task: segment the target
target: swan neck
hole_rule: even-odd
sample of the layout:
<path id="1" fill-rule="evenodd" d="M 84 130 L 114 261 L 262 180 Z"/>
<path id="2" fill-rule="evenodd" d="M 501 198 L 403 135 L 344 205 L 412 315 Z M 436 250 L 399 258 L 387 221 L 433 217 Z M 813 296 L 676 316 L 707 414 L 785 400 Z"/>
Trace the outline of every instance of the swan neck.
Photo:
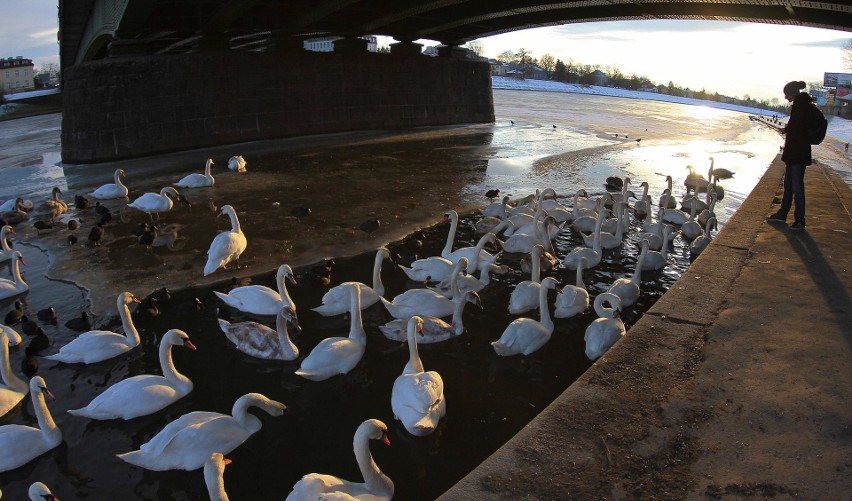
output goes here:
<path id="1" fill-rule="evenodd" d="M 369 438 L 366 434 L 356 433 L 353 445 L 356 461 L 369 491 L 376 493 L 384 493 L 393 491 L 393 485 L 391 480 L 383 474 L 374 460 L 369 450 Z"/>
<path id="2" fill-rule="evenodd" d="M 292 350 L 297 349 L 292 341 L 289 336 L 289 333 L 287 325 L 287 319 L 282 315 L 278 313 L 276 320 L 276 330 L 278 334 L 279 345 L 283 348 L 288 347 Z"/>
<path id="3" fill-rule="evenodd" d="M 582 273 L 583 271 L 583 267 L 582 260 L 578 263 L 576 271 L 576 287 L 582 288 L 585 289 L 585 285 L 583 281 Z"/>
<path id="4" fill-rule="evenodd" d="M 241 226 L 235 211 L 232 209 L 227 212 L 232 226 L 232 232 L 237 233 L 241 233 Z"/>
<path id="5" fill-rule="evenodd" d="M 139 345 L 141 341 L 138 331 L 136 329 L 131 316 L 128 305 L 122 301 L 119 306 L 119 314 L 121 318 L 123 330 L 124 330 L 126 338 L 126 344 L 132 348 Z"/>
<path id="6" fill-rule="evenodd" d="M 361 309 L 361 297 L 360 288 L 355 285 L 352 293 L 351 291 L 350 304 L 350 329 L 349 338 L 357 341 L 366 342 L 366 333 L 363 327 Z"/>
<path id="7" fill-rule="evenodd" d="M 554 324 L 551 317 L 548 305 L 547 296 L 549 288 L 543 284 L 539 288 L 540 323 L 546 327 L 551 333 L 554 327 Z"/>
<path id="8" fill-rule="evenodd" d="M 385 288 L 382 281 L 381 272 L 383 262 L 385 257 L 382 251 L 377 253 L 374 262 L 372 282 L 373 289 L 378 295 L 383 296 L 385 292 Z"/>
<path id="9" fill-rule="evenodd" d="M 0 377 L 5 385 L 11 389 L 22 393 L 27 391 L 28 387 L 27 383 L 22 380 L 15 375 L 11 367 L 8 349 L 8 339 L 5 334 L 0 337 L 0 353 L 2 353 L 2 361 L 0 361 Z"/>
<path id="10" fill-rule="evenodd" d="M 19 290 L 24 288 L 26 285 L 22 277 L 20 270 L 19 260 L 17 256 L 13 256 L 12 261 L 12 274 L 13 280 Z"/>
<path id="11" fill-rule="evenodd" d="M 451 223 L 447 239 L 443 250 L 441 255 L 445 257 L 452 253 L 452 249 L 458 224 L 458 216 L 455 212 L 450 212 Z"/>
<path id="12" fill-rule="evenodd" d="M 212 176 L 211 171 L 211 167 L 212 163 L 209 159 L 206 163 L 205 170 L 205 177 L 211 178 Z"/>
<path id="13" fill-rule="evenodd" d="M 416 325 L 410 322 L 407 332 L 407 336 L 409 351 L 409 362 L 406 368 L 406 372 L 421 373 L 425 371 L 422 361 L 419 356 L 418 345 L 416 341 Z"/>
<path id="14" fill-rule="evenodd" d="M 172 344 L 168 342 L 161 342 L 159 349 L 159 359 L 164 377 L 174 386 L 184 389 L 188 386 L 191 390 L 192 385 L 191 381 L 185 376 L 179 373 L 175 368 L 172 355 Z"/>
<path id="15" fill-rule="evenodd" d="M 463 331 L 463 311 L 467 302 L 466 298 L 462 296 L 455 296 L 454 299 L 454 309 L 451 321 L 451 325 L 454 330 L 456 335 L 460 335 Z"/>
<path id="16" fill-rule="evenodd" d="M 642 250 L 637 260 L 636 266 L 633 274 L 631 280 L 634 285 L 640 285 L 641 280 L 641 276 L 642 266 L 644 261 L 647 254 L 647 246 L 643 246 Z"/>
<path id="17" fill-rule="evenodd" d="M 279 273 L 278 280 L 278 288 L 279 294 L 282 298 L 286 298 L 286 302 L 293 305 L 293 302 L 290 296 L 286 286 L 286 281 L 287 275 L 283 272 Z"/>
<path id="18" fill-rule="evenodd" d="M 229 501 L 228 493 L 226 492 L 223 478 L 215 471 L 209 473 L 209 480 L 207 469 L 205 469 L 205 479 L 208 486 L 208 494 L 211 501 Z"/>
<path id="19" fill-rule="evenodd" d="M 30 396 L 34 396 L 34 408 L 41 433 L 46 436 L 51 438 L 55 441 L 61 441 L 61 432 L 56 425 L 46 403 L 44 393 L 41 391 L 36 391 L 36 394 Z"/>
<path id="20" fill-rule="evenodd" d="M 540 264 L 541 258 L 541 254 L 536 246 L 531 256 L 531 281 L 539 283 L 541 282 L 541 268 Z"/>
<path id="21" fill-rule="evenodd" d="M 0 228 L 0 248 L 5 252 L 11 252 L 12 250 L 7 239 L 7 232 L 5 224 L 1 230 Z"/>
<path id="22" fill-rule="evenodd" d="M 232 411 L 232 415 L 241 427 L 250 433 L 255 433 L 261 428 L 262 424 L 258 418 L 248 413 L 248 408 L 252 406 L 256 406 L 260 407 L 259 403 L 256 398 L 251 395 L 244 395 L 237 400 L 234 405 Z"/>

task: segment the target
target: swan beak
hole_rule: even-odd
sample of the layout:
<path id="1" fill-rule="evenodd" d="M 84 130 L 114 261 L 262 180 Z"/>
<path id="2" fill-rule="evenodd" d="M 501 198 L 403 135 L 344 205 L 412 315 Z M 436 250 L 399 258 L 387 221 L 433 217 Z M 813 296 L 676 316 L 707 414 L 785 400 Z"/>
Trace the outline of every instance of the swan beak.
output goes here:
<path id="1" fill-rule="evenodd" d="M 232 463 L 232 460 L 228 458 L 223 458 L 223 463 L 226 465 L 228 465 Z"/>
<path id="2" fill-rule="evenodd" d="M 294 275 L 289 275 L 286 277 L 288 282 L 293 285 L 297 285 L 297 281 Z"/>
<path id="3" fill-rule="evenodd" d="M 183 346 L 192 350 L 197 350 L 197 348 L 189 339 L 185 339 L 187 340 L 184 340 Z"/>
<path id="4" fill-rule="evenodd" d="M 42 387 L 41 389 L 44 394 L 52 401 L 55 401 L 56 399 L 54 395 L 50 390 L 45 387 Z"/>
<path id="5" fill-rule="evenodd" d="M 555 287 L 556 292 L 559 294 L 563 293 L 563 288 L 560 286 L 556 286 L 558 287 Z"/>
<path id="6" fill-rule="evenodd" d="M 386 432 L 383 432 L 381 440 L 385 445 L 389 446 L 391 445 L 390 442 L 389 438 Z"/>
<path id="7" fill-rule="evenodd" d="M 133 296 L 132 295 L 132 299 L 131 297 L 133 303 L 141 303 L 141 302 L 137 297 Z"/>
<path id="8" fill-rule="evenodd" d="M 296 333 L 301 333 L 302 330 L 297 318 L 294 314 L 288 321 L 289 324 L 293 329 Z"/>
<path id="9" fill-rule="evenodd" d="M 27 264 L 24 258 L 23 257 L 22 255 L 20 258 L 20 262 L 24 265 L 26 266 Z"/>
<path id="10" fill-rule="evenodd" d="M 14 229 L 10 227 L 9 231 L 6 233 L 12 234 L 16 234 L 15 230 Z"/>
<path id="11" fill-rule="evenodd" d="M 613 313 L 613 318 L 619 318 L 621 315 L 620 309 L 616 308 Z"/>

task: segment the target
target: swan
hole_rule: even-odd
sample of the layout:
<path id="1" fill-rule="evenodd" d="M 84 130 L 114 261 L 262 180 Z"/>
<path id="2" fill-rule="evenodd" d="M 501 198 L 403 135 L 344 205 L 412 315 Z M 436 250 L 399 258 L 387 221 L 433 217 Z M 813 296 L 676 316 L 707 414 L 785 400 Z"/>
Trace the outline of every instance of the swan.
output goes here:
<path id="1" fill-rule="evenodd" d="M 231 205 L 223 205 L 220 210 L 220 215 L 228 215 L 231 223 L 231 230 L 222 232 L 216 235 L 213 240 L 207 253 L 208 257 L 204 270 L 204 276 L 210 275 L 220 267 L 225 268 L 230 262 L 234 262 L 237 269 L 239 269 L 239 259 L 241 255 L 245 250 L 247 246 L 247 240 L 245 235 L 242 231 L 236 212 Z"/>
<path id="2" fill-rule="evenodd" d="M 710 172 L 711 172 L 713 176 L 717 177 L 720 179 L 728 179 L 734 176 L 735 172 L 729 170 L 724 168 L 718 169 L 714 168 L 714 157 L 710 156 L 709 159 L 711 162 Z"/>
<path id="3" fill-rule="evenodd" d="M 81 334 L 71 342 L 62 347 L 58 353 L 44 357 L 48 359 L 68 363 L 82 363 L 89 364 L 99 362 L 123 354 L 136 347 L 140 344 L 140 336 L 133 323 L 128 306 L 133 303 L 141 303 L 131 292 L 123 292 L 117 296 L 116 304 L 122 323 L 124 335 L 114 332 L 99 330 L 92 330 Z"/>
<path id="4" fill-rule="evenodd" d="M 649 184 L 643 181 L 640 186 L 643 190 L 641 197 L 634 204 L 633 211 L 637 218 L 642 219 L 646 218 L 649 213 L 652 202 L 650 196 L 648 194 L 649 188 Z"/>
<path id="5" fill-rule="evenodd" d="M 292 326 L 296 333 L 301 331 L 294 308 L 285 306 L 280 309 L 276 319 L 276 329 L 272 329 L 262 324 L 252 321 L 236 323 L 231 323 L 223 319 L 217 319 L 220 327 L 228 339 L 235 344 L 237 349 L 253 357 L 271 360 L 278 360 L 291 361 L 297 359 L 299 355 L 299 350 L 289 337 L 288 325 Z"/>
<path id="6" fill-rule="evenodd" d="M 0 418 L 16 407 L 28 392 L 28 387 L 27 383 L 15 375 L 11 368 L 9 356 L 9 339 L 4 331 L 0 330 L 0 376 L 3 384 L 0 384 Z"/>
<path id="7" fill-rule="evenodd" d="M 48 200 L 45 204 L 46 208 L 51 212 L 51 222 L 54 222 L 55 218 L 60 215 L 67 212 L 68 207 L 67 203 L 66 203 L 59 198 L 59 194 L 63 193 L 58 186 L 53 188 L 52 193 L 52 198 Z"/>
<path id="8" fill-rule="evenodd" d="M 481 214 L 486 217 L 496 217 L 502 219 L 506 218 L 507 212 L 507 208 L 509 205 L 510 196 L 503 196 L 502 202 L 496 203 L 492 203 L 487 206 L 482 210 Z"/>
<path id="9" fill-rule="evenodd" d="M 425 315 L 437 317 L 443 317 L 451 315 L 454 309 L 453 303 L 449 298 L 434 290 L 427 288 L 419 288 L 415 289 L 409 289 L 398 295 L 391 302 L 381 297 L 379 298 L 393 318 L 406 319 L 416 315 Z M 450 288 L 453 297 L 459 294 L 458 287 L 459 274 L 468 267 L 468 259 L 462 256 L 456 263 L 451 276 Z"/>
<path id="10" fill-rule="evenodd" d="M 687 194 L 692 190 L 699 192 L 705 192 L 710 181 L 702 175 L 694 172 L 694 167 L 691 165 L 687 165 L 687 169 L 689 169 L 689 173 L 684 181 L 684 185 L 687 189 Z M 712 163 L 708 176 L 712 179 Z"/>
<path id="11" fill-rule="evenodd" d="M 147 192 L 142 195 L 127 205 L 127 206 L 149 214 L 150 217 L 153 218 L 152 214 L 156 214 L 159 220 L 159 212 L 167 212 L 172 209 L 174 203 L 169 195 L 173 196 L 176 200 L 179 196 L 179 192 L 171 186 L 167 186 L 162 188 L 159 193 Z"/>
<path id="12" fill-rule="evenodd" d="M 623 244 L 624 230 L 624 226 L 622 223 L 626 214 L 625 204 L 622 202 L 616 202 L 616 209 L 617 217 L 615 221 L 615 231 L 614 233 L 601 230 L 598 237 L 598 233 L 582 234 L 584 243 L 588 247 L 593 247 L 595 238 L 600 239 L 600 247 L 603 249 L 613 249 Z M 601 226 L 603 227 L 603 222 Z"/>
<path id="13" fill-rule="evenodd" d="M 671 242 L 675 237 L 677 233 L 672 226 L 663 222 L 662 218 L 665 209 L 661 207 L 658 212 L 658 223 L 652 223 L 648 218 L 643 224 L 643 231 L 639 236 L 640 240 L 645 239 L 649 241 L 649 248 L 652 250 L 661 250 L 663 243 L 663 232 L 664 228 L 668 227 L 670 231 L 668 241 Z"/>
<path id="14" fill-rule="evenodd" d="M 708 208 L 703 210 L 698 217 L 698 223 L 703 226 L 706 225 L 707 221 L 712 217 L 716 217 L 715 211 L 715 206 L 718 198 L 715 190 L 707 190 L 710 197 Z"/>
<path id="15" fill-rule="evenodd" d="M 383 422 L 375 419 L 367 419 L 357 429 L 354 436 L 353 447 L 357 463 L 364 479 L 363 483 L 348 481 L 331 475 L 312 473 L 305 475 L 296 483 L 286 499 L 288 501 L 314 501 L 319 499 L 352 500 L 356 499 L 376 501 L 390 501 L 394 493 L 394 486 L 392 480 L 382 473 L 373 459 L 369 447 L 369 439 L 380 440 L 386 445 L 390 445 L 387 427 Z"/>
<path id="16" fill-rule="evenodd" d="M 6 235 L 11 234 L 17 234 L 11 226 L 4 224 L 0 230 L 0 263 L 10 260 L 13 256 L 14 250 L 10 245 Z"/>
<path id="17" fill-rule="evenodd" d="M 0 212 L 0 217 L 6 224 L 13 225 L 18 224 L 28 219 L 29 215 L 23 205 L 23 199 L 19 197 L 15 201 L 12 209 L 6 211 Z"/>
<path id="18" fill-rule="evenodd" d="M 544 251 L 543 245 L 539 244 L 532 248 L 530 252 L 531 258 L 531 279 L 523 281 L 517 284 L 512 291 L 508 305 L 508 310 L 510 314 L 515 315 L 521 314 L 539 307 L 539 295 L 541 283 L 540 260 L 541 256 Z"/>
<path id="19" fill-rule="evenodd" d="M 688 220 L 682 224 L 680 231 L 683 238 L 689 241 L 693 240 L 702 234 L 702 227 L 696 220 L 696 214 L 697 208 L 693 205 L 690 211 L 690 216 Z"/>
<path id="20" fill-rule="evenodd" d="M 248 162 L 240 155 L 230 157 L 228 162 L 228 166 L 229 170 L 235 171 L 241 174 L 247 172 L 246 166 Z"/>
<path id="21" fill-rule="evenodd" d="M 456 263 L 460 257 L 466 257 L 470 265 L 468 272 L 473 273 L 488 264 L 496 262 L 500 254 L 493 255 L 483 250 L 485 243 L 493 242 L 492 238 L 496 240 L 496 234 L 504 228 L 505 222 L 498 226 L 490 233 L 485 234 L 478 242 L 475 247 L 466 247 L 458 249 L 455 251 L 452 250 L 458 225 L 458 213 L 454 210 L 449 210 L 443 217 L 444 222 L 449 219 L 451 224 L 447 239 L 444 247 L 440 255 L 454 263 Z"/>
<path id="22" fill-rule="evenodd" d="M 446 403 L 443 390 L 444 385 L 440 374 L 434 371 L 426 371 L 419 355 L 416 334 L 422 329 L 423 321 L 419 316 L 413 316 L 408 320 L 407 329 L 407 341 L 409 349 L 409 360 L 403 369 L 402 374 L 395 379 L 392 389 L 391 398 L 391 407 L 395 418 L 400 421 L 408 432 L 416 436 L 425 436 L 434 432 L 440 420 L 446 413 Z"/>
<path id="23" fill-rule="evenodd" d="M 411 280 L 419 282 L 428 282 L 426 281 L 439 282 L 449 278 L 454 266 L 452 261 L 440 256 L 431 256 L 426 258 L 416 260 L 412 262 L 410 268 L 400 265 L 399 267 Z"/>
<path id="24" fill-rule="evenodd" d="M 121 198 L 126 198 L 128 194 L 128 189 L 121 181 L 121 177 L 125 175 L 125 171 L 119 168 L 114 173 L 114 183 L 110 183 L 102 185 L 89 195 L 96 199 L 103 200 Z"/>
<path id="25" fill-rule="evenodd" d="M 601 356 L 622 337 L 626 334 L 625 326 L 620 318 L 621 299 L 616 295 L 611 293 L 600 293 L 594 301 L 594 308 L 599 317 L 592 322 L 587 328 L 584 336 L 586 356 L 591 360 L 596 360 Z M 611 308 L 604 308 L 604 302 L 609 302 Z"/>
<path id="26" fill-rule="evenodd" d="M 666 209 L 675 209 L 677 206 L 677 201 L 672 194 L 672 176 L 666 176 L 668 186 L 661 195 L 658 203 L 659 207 Z"/>
<path id="27" fill-rule="evenodd" d="M 250 285 L 233 288 L 227 293 L 213 291 L 216 296 L 229 306 L 243 312 L 259 315 L 276 315 L 283 307 L 292 308 L 294 316 L 296 307 L 287 290 L 286 282 L 296 285 L 296 281 L 291 267 L 286 264 L 281 264 L 278 269 L 276 275 L 277 292 L 268 287 L 260 285 Z"/>
<path id="28" fill-rule="evenodd" d="M 523 230 L 520 229 L 515 232 L 506 240 L 501 242 L 501 246 L 504 252 L 513 253 L 522 253 L 527 254 L 531 252 L 532 248 L 536 245 L 545 243 L 545 239 L 549 240 L 548 236 L 553 220 L 547 217 L 544 222 L 544 232 L 540 225 L 536 224 L 536 219 L 533 220 L 534 226 L 528 226 Z M 532 233 L 525 233 L 528 231 Z"/>
<path id="29" fill-rule="evenodd" d="M 12 424 L 0 426 L 0 448 L 3 452 L 0 456 L 0 472 L 10 471 L 27 463 L 62 443 L 62 432 L 56 425 L 45 402 L 45 395 L 52 401 L 56 399 L 48 389 L 45 380 L 39 376 L 34 376 L 29 383 L 29 392 L 34 408 L 39 427 L 37 428 L 22 425 Z"/>
<path id="30" fill-rule="evenodd" d="M 16 198 L 11 198 L 0 204 L 0 213 L 9 211 L 18 210 L 22 211 L 27 212 L 32 209 L 33 205 L 30 200 L 24 200 L 21 196 Z"/>
<path id="31" fill-rule="evenodd" d="M 641 273 L 644 260 L 649 250 L 649 244 L 647 240 L 643 240 L 635 268 L 631 278 L 620 278 L 614 281 L 607 292 L 617 295 L 620 298 L 622 307 L 627 307 L 633 305 L 640 295 Z"/>
<path id="32" fill-rule="evenodd" d="M 470 274 L 462 273 L 457 277 L 457 285 L 458 293 L 462 294 L 468 291 L 481 292 L 491 281 L 491 274 L 495 273 L 503 275 L 508 273 L 512 270 L 508 266 L 502 265 L 497 265 L 492 263 L 486 266 L 480 273 L 480 278 Z M 452 278 L 448 278 L 443 280 L 434 287 L 429 288 L 448 298 L 453 299 L 455 291 L 452 290 Z"/>
<path id="33" fill-rule="evenodd" d="M 700 213 L 700 212 L 708 207 L 707 203 L 699 199 L 697 195 L 685 195 L 681 202 L 681 207 L 682 211 L 686 212 L 692 210 L 693 208 Z"/>
<path id="34" fill-rule="evenodd" d="M 663 214 L 661 220 L 669 223 L 677 225 L 681 225 L 687 221 L 689 217 L 686 213 L 680 210 L 676 209 L 664 209 Z"/>
<path id="35" fill-rule="evenodd" d="M 641 268 L 643 270 L 659 270 L 665 267 L 667 263 L 667 256 L 668 246 L 669 236 L 671 232 L 670 227 L 666 226 L 663 229 L 663 236 L 662 240 L 664 244 L 659 252 L 649 250 L 646 255 Z"/>
<path id="36" fill-rule="evenodd" d="M 323 296 L 321 305 L 311 309 L 323 316 L 329 316 L 338 315 L 349 311 L 351 297 L 350 284 L 358 284 L 360 291 L 360 304 L 362 310 L 378 302 L 385 292 L 381 277 L 381 269 L 383 261 L 390 258 L 390 253 L 386 247 L 380 247 L 376 254 L 373 267 L 372 288 L 360 282 L 344 282 L 328 290 Z"/>
<path id="37" fill-rule="evenodd" d="M 587 267 L 590 268 L 596 267 L 600 262 L 602 257 L 602 250 L 600 237 L 602 224 L 604 216 L 604 210 L 598 213 L 594 235 L 593 245 L 592 248 L 579 246 L 574 248 L 563 259 L 562 264 L 569 269 L 576 269 L 579 263 L 581 258 L 585 258 Z"/>
<path id="38" fill-rule="evenodd" d="M 555 302 L 554 317 L 559 318 L 570 318 L 586 310 L 589 305 L 589 296 L 582 278 L 582 272 L 586 264 L 586 258 L 582 256 L 576 270 L 576 280 L 575 285 L 568 285 L 562 288 L 561 294 L 558 294 Z"/>
<path id="39" fill-rule="evenodd" d="M 150 470 L 159 471 L 178 469 L 191 471 L 203 467 L 212 452 L 229 453 L 262 428 L 261 420 L 248 412 L 249 407 L 257 407 L 272 416 L 281 416 L 286 408 L 284 404 L 270 399 L 259 393 L 248 393 L 237 399 L 232 408 L 232 415 L 203 411 L 196 411 L 185 414 L 170 423 L 137 450 L 116 455 L 121 459 L 128 463 Z"/>
<path id="40" fill-rule="evenodd" d="M 496 353 L 501 356 L 510 356 L 518 354 L 528 355 L 536 351 L 544 345 L 550 338 L 554 328 L 554 324 L 551 318 L 547 302 L 547 291 L 556 287 L 558 282 L 552 277 L 548 277 L 542 280 L 539 292 L 540 321 L 527 318 L 517 318 L 507 326 L 499 339 L 491 343 Z"/>
<path id="41" fill-rule="evenodd" d="M 8 346 L 17 346 L 21 344 L 22 340 L 22 336 L 15 329 L 8 325 L 0 324 L 0 331 L 6 335 L 8 339 Z"/>
<path id="42" fill-rule="evenodd" d="M 708 185 L 708 192 L 712 191 L 717 195 L 717 200 L 721 201 L 725 195 L 725 191 L 724 187 L 718 184 L 718 178 L 714 178 L 713 182 Z"/>
<path id="43" fill-rule="evenodd" d="M 422 327 L 416 339 L 418 344 L 428 344 L 440 342 L 462 335 L 464 331 L 463 318 L 463 311 L 467 303 L 481 305 L 480 298 L 476 291 L 467 291 L 453 298 L 454 310 L 450 324 L 439 318 L 430 316 L 420 316 L 423 323 Z M 408 319 L 396 319 L 378 327 L 388 340 L 404 342 L 407 340 L 407 329 Z"/>
<path id="44" fill-rule="evenodd" d="M 211 172 L 211 167 L 214 163 L 212 159 L 208 159 L 206 162 L 204 174 L 194 173 L 187 175 L 175 183 L 175 186 L 182 188 L 200 188 L 213 186 L 215 182 Z"/>
<path id="45" fill-rule="evenodd" d="M 717 221 L 715 217 L 711 217 L 706 224 L 703 235 L 695 239 L 690 246 L 690 251 L 691 255 L 696 256 L 700 254 L 709 244 L 711 240 L 711 228 L 717 227 Z"/>
<path id="46" fill-rule="evenodd" d="M 301 367 L 294 374 L 313 381 L 322 381 L 339 374 L 346 374 L 354 368 L 361 359 L 365 351 L 367 338 L 362 322 L 361 311 L 361 285 L 357 282 L 350 282 L 345 285 L 350 294 L 350 331 L 348 337 L 332 337 L 323 339 L 301 363 Z"/>
<path id="47" fill-rule="evenodd" d="M 613 204 L 619 202 L 623 202 L 627 205 L 629 197 L 636 199 L 636 195 L 631 190 L 627 190 L 631 180 L 629 177 L 625 176 L 622 188 L 619 192 L 611 194 Z"/>
<path id="48" fill-rule="evenodd" d="M 59 501 L 59 498 L 53 495 L 51 491 L 44 483 L 40 482 L 35 482 L 30 485 L 28 492 L 28 496 L 31 501 Z"/>
<path id="49" fill-rule="evenodd" d="M 188 378 L 177 371 L 174 365 L 171 352 L 172 346 L 183 346 L 192 350 L 196 349 L 185 332 L 178 329 L 171 329 L 164 334 L 159 345 L 159 359 L 163 376 L 153 375 L 137 375 L 123 380 L 109 387 L 83 408 L 67 410 L 69 414 L 97 420 L 122 419 L 127 420 L 151 414 L 164 408 L 190 393 L 194 386 Z"/>
<path id="50" fill-rule="evenodd" d="M 0 299 L 4 299 L 18 295 L 28 291 L 29 287 L 21 276 L 19 263 L 27 265 L 20 251 L 14 251 L 10 266 L 12 275 L 12 280 L 0 278 Z"/>
<path id="51" fill-rule="evenodd" d="M 580 232 L 587 233 L 594 232 L 594 229 L 597 224 L 598 215 L 604 212 L 604 207 L 609 195 L 605 193 L 605 195 L 597 198 L 597 204 L 594 209 L 583 209 L 577 215 L 573 221 L 572 226 L 573 229 Z"/>
<path id="52" fill-rule="evenodd" d="M 229 501 L 228 495 L 225 489 L 223 476 L 226 465 L 231 464 L 232 460 L 224 458 L 220 452 L 212 452 L 206 461 L 203 469 L 206 486 L 208 490 L 208 494 L 211 501 Z"/>

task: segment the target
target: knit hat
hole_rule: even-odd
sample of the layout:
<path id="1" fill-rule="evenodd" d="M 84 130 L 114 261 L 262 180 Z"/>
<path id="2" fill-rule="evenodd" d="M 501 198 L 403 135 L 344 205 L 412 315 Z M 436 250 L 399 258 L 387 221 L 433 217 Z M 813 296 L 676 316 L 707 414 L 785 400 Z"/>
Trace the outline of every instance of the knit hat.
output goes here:
<path id="1" fill-rule="evenodd" d="M 798 95 L 800 90 L 803 90 L 806 86 L 805 81 L 791 81 L 786 84 L 783 89 L 785 96 L 794 96 Z"/>

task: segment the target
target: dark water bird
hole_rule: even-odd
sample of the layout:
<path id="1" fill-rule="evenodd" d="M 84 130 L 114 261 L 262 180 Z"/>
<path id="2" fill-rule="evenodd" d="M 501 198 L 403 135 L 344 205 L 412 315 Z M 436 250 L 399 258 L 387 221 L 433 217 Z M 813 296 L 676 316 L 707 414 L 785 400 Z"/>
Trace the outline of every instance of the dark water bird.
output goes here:
<path id="1" fill-rule="evenodd" d="M 95 206 L 95 211 L 98 215 L 102 216 L 111 212 L 109 208 L 104 205 L 103 205 L 98 201 Z"/>
<path id="2" fill-rule="evenodd" d="M 22 304 L 20 301 L 15 301 L 14 305 L 12 310 L 7 313 L 4 320 L 4 325 L 12 326 L 18 324 L 22 319 L 24 315 Z"/>
<path id="3" fill-rule="evenodd" d="M 158 227 L 154 224 L 149 230 L 144 232 L 138 239 L 139 244 L 150 248 L 152 244 L 158 235 Z"/>
<path id="4" fill-rule="evenodd" d="M 311 209 L 306 207 L 300 206 L 292 208 L 290 214 L 297 219 L 297 221 L 301 222 L 301 218 L 306 217 L 311 214 Z"/>
<path id="5" fill-rule="evenodd" d="M 133 314 L 134 318 L 137 320 L 151 320 L 160 316 L 160 310 L 157 304 L 157 300 L 149 295 L 138 304 Z"/>
<path id="6" fill-rule="evenodd" d="M 147 296 L 146 295 L 146 299 L 149 298 L 156 300 L 157 304 L 162 305 L 170 305 L 172 301 L 172 294 L 170 290 L 166 287 L 162 287 L 157 289 Z"/>
<path id="7" fill-rule="evenodd" d="M 90 241 L 96 246 L 100 246 L 105 231 L 103 227 L 103 223 L 99 222 L 97 225 L 92 228 L 88 236 L 89 241 Z"/>
<path id="8" fill-rule="evenodd" d="M 70 247 L 76 244 L 78 240 L 78 237 L 74 235 L 70 235 L 67 237 L 67 241 Z"/>
<path id="9" fill-rule="evenodd" d="M 615 134 L 615 138 L 618 138 L 619 136 L 619 134 Z"/>
<path id="10" fill-rule="evenodd" d="M 37 318 L 43 322 L 46 322 L 55 325 L 57 324 L 57 313 L 54 307 L 47 307 L 49 308 L 42 309 L 37 312 Z"/>
<path id="11" fill-rule="evenodd" d="M 54 224 L 51 222 L 49 222 L 41 220 L 38 220 L 33 223 L 33 227 L 37 229 L 37 233 L 40 234 L 40 231 L 45 230 L 49 230 L 54 228 Z"/>
<path id="12" fill-rule="evenodd" d="M 498 197 L 500 192 L 499 189 L 488 189 L 490 190 L 486 191 L 485 196 L 490 199 L 490 200 L 493 204 L 494 198 Z"/>
<path id="13" fill-rule="evenodd" d="M 628 135 L 626 134 L 624 136 L 626 140 L 628 137 Z"/>
<path id="14" fill-rule="evenodd" d="M 611 176 L 606 178 L 605 184 L 605 188 L 609 191 L 622 191 L 623 187 L 623 179 L 619 177 L 615 176 Z"/>
<path id="15" fill-rule="evenodd" d="M 73 231 L 77 230 L 79 226 L 79 221 L 72 219 L 68 221 L 68 230 Z"/>
<path id="16" fill-rule="evenodd" d="M 75 195 L 75 207 L 79 210 L 84 210 L 88 208 L 89 206 L 89 200 L 85 197 L 78 194 L 79 195 Z"/>
<path id="17" fill-rule="evenodd" d="M 637 141 L 635 142 L 640 143 L 642 139 L 642 138 L 639 138 L 635 140 Z"/>
<path id="18" fill-rule="evenodd" d="M 38 354 L 42 351 L 50 346 L 50 341 L 42 328 L 38 327 L 34 336 L 30 341 L 25 351 L 30 354 L 34 355 Z"/>
<path id="19" fill-rule="evenodd" d="M 64 325 L 68 328 L 75 331 L 80 332 L 86 332 L 91 330 L 91 325 L 89 317 L 87 311 L 82 311 L 80 316 L 75 318 L 69 319 Z"/>
<path id="20" fill-rule="evenodd" d="M 147 222 L 142 222 L 135 227 L 132 232 L 134 236 L 140 237 L 146 232 L 149 230 L 149 226 Z"/>
<path id="21" fill-rule="evenodd" d="M 556 129 L 557 127 L 554 123 L 552 126 L 553 129 Z"/>
<path id="22" fill-rule="evenodd" d="M 169 315 L 179 318 L 185 318 L 186 315 L 196 315 L 204 310 L 203 304 L 199 298 L 195 297 L 192 300 L 184 301 L 174 306 L 174 311 L 170 311 Z"/>
<path id="23" fill-rule="evenodd" d="M 515 124 L 513 120 L 510 120 L 511 125 L 514 125 Z"/>
<path id="24" fill-rule="evenodd" d="M 38 371 L 39 365 L 38 360 L 35 354 L 31 352 L 29 346 L 25 350 L 25 357 L 21 363 L 21 372 L 31 379 Z"/>
<path id="25" fill-rule="evenodd" d="M 31 336 L 36 334 L 36 330 L 40 327 L 37 323 L 29 319 L 28 315 L 21 316 L 21 330 L 26 334 Z"/>
<path id="26" fill-rule="evenodd" d="M 374 218 L 365 221 L 359 225 L 359 229 L 367 233 L 371 233 L 377 230 L 380 226 L 380 222 L 378 218 Z"/>
<path id="27" fill-rule="evenodd" d="M 178 196 L 178 200 L 183 203 L 189 208 L 191 209 L 192 208 L 192 204 L 191 203 L 183 194 L 179 194 Z"/>
<path id="28" fill-rule="evenodd" d="M 110 222 L 113 218 L 112 213 L 109 212 L 104 214 L 100 216 L 99 224 L 104 225 L 105 225 Z"/>
<path id="29" fill-rule="evenodd" d="M 333 259 L 329 259 L 320 265 L 315 266 L 311 268 L 311 279 L 308 280 L 314 283 L 314 285 L 325 287 L 331 284 L 331 280 L 332 272 L 335 262 Z"/>

